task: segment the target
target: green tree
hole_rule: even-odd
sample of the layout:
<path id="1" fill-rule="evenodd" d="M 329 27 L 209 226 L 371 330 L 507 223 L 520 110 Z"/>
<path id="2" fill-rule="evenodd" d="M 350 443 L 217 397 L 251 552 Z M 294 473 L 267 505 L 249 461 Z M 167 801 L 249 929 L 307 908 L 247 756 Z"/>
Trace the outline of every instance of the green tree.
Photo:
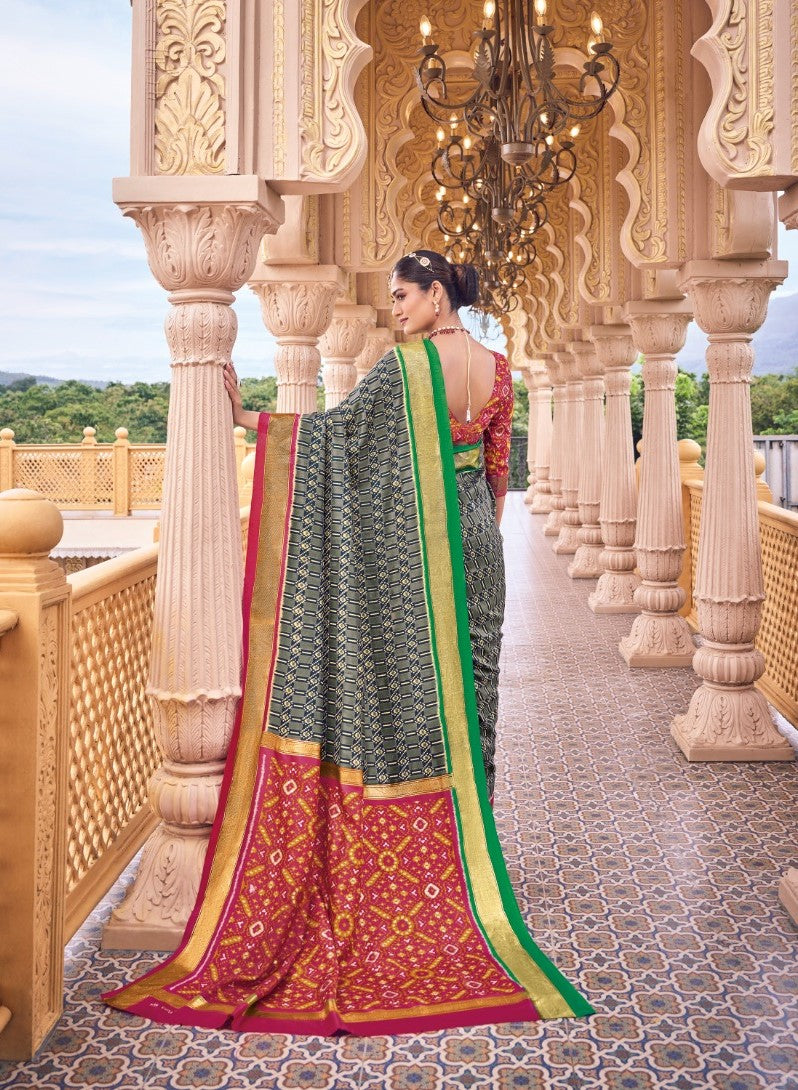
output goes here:
<path id="1" fill-rule="evenodd" d="M 525 384 L 522 380 L 513 380 L 514 396 L 514 406 L 512 428 L 512 434 L 527 436 L 528 432 L 529 410 L 529 402 L 528 391 Z"/>

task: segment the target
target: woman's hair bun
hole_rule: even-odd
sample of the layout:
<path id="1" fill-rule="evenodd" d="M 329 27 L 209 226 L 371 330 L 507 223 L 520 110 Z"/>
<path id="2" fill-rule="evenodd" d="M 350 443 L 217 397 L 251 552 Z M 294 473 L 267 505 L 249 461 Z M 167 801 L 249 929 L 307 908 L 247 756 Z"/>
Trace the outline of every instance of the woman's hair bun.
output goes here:
<path id="1" fill-rule="evenodd" d="M 470 306 L 477 302 L 479 295 L 479 276 L 477 268 L 472 264 L 466 263 L 462 264 L 452 264 L 452 278 L 457 291 L 457 297 L 456 307 Z"/>

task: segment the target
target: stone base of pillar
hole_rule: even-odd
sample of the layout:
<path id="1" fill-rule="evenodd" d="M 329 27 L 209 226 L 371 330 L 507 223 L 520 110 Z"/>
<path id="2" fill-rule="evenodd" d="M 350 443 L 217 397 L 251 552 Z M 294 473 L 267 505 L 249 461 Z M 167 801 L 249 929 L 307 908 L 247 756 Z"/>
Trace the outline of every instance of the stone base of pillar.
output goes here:
<path id="1" fill-rule="evenodd" d="M 732 689 L 726 686 L 720 688 L 706 682 L 693 694 L 687 713 L 674 718 L 671 728 L 671 734 L 688 761 L 735 761 L 739 762 L 786 761 L 795 760 L 795 751 L 775 726 L 770 709 L 763 695 L 751 686 Z"/>
<path id="2" fill-rule="evenodd" d="M 791 867 L 782 877 L 779 884 L 778 891 L 779 899 L 794 923 L 798 926 L 798 869 Z"/>
<path id="3" fill-rule="evenodd" d="M 206 826 L 191 831 L 182 827 L 173 830 L 168 823 L 162 822 L 151 836 L 143 852 L 135 884 L 123 903 L 113 911 L 103 933 L 101 947 L 105 949 L 172 951 L 178 947 L 196 899 L 211 828 Z M 153 890 L 160 894 L 153 899 Z"/>
<path id="4" fill-rule="evenodd" d="M 559 533 L 558 539 L 552 547 L 556 555 L 571 555 L 576 553 L 580 544 L 579 539 L 579 526 L 575 526 L 564 522 Z"/>
<path id="5" fill-rule="evenodd" d="M 535 487 L 534 483 L 530 483 L 526 491 L 524 498 L 524 503 L 527 505 L 531 505 L 533 502 L 535 494 Z"/>
<path id="6" fill-rule="evenodd" d="M 611 572 L 605 571 L 599 580 L 595 591 L 589 596 L 588 603 L 590 609 L 597 614 L 632 614 L 640 612 L 640 608 L 635 601 L 635 592 L 640 583 L 639 576 L 632 572 Z"/>
<path id="7" fill-rule="evenodd" d="M 531 514 L 550 514 L 552 510 L 551 503 L 551 497 L 549 493 L 545 493 L 541 491 L 536 491 L 531 505 L 529 509 Z"/>
<path id="8" fill-rule="evenodd" d="M 573 560 L 567 569 L 567 574 L 574 579 L 597 579 L 604 573 L 601 557 L 604 549 L 603 544 L 593 544 L 581 542 L 578 547 Z"/>
<path id="9" fill-rule="evenodd" d="M 691 666 L 696 649 L 688 626 L 684 618 L 677 614 L 671 615 L 654 614 L 643 612 L 633 623 L 630 633 L 619 642 L 619 651 L 629 667 L 677 668 Z"/>
<path id="10" fill-rule="evenodd" d="M 545 536 L 558 536 L 562 527 L 562 518 L 563 512 L 561 509 L 551 508 L 548 518 L 543 528 L 543 532 Z"/>

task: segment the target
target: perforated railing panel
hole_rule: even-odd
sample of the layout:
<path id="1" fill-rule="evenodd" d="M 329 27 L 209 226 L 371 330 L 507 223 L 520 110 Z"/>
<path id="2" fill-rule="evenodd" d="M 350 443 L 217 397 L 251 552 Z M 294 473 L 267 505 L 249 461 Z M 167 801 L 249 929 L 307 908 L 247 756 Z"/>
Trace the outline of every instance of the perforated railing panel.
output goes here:
<path id="1" fill-rule="evenodd" d="M 142 449 L 130 448 L 130 509 L 152 509 L 161 507 L 165 459 L 165 447 Z"/>
<path id="2" fill-rule="evenodd" d="M 67 888 L 70 892 L 115 839 L 147 799 L 147 782 L 161 762 L 145 687 L 149 668 L 155 583 L 155 560 L 150 575 L 110 591 L 107 597 L 73 613 L 72 636 L 72 696 L 70 712 L 70 747 Z"/>

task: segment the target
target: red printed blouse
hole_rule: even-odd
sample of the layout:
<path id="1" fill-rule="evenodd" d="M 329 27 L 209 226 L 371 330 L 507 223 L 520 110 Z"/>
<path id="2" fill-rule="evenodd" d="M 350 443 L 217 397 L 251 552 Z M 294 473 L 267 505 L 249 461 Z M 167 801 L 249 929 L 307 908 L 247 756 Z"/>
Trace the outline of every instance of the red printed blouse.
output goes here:
<path id="1" fill-rule="evenodd" d="M 506 495 L 508 483 L 510 447 L 514 398 L 512 378 L 507 358 L 500 353 L 493 352 L 496 361 L 495 380 L 491 396 L 479 414 L 469 423 L 460 422 L 450 411 L 450 421 L 452 440 L 455 445 L 474 444 L 483 439 L 486 478 L 497 498 Z"/>

